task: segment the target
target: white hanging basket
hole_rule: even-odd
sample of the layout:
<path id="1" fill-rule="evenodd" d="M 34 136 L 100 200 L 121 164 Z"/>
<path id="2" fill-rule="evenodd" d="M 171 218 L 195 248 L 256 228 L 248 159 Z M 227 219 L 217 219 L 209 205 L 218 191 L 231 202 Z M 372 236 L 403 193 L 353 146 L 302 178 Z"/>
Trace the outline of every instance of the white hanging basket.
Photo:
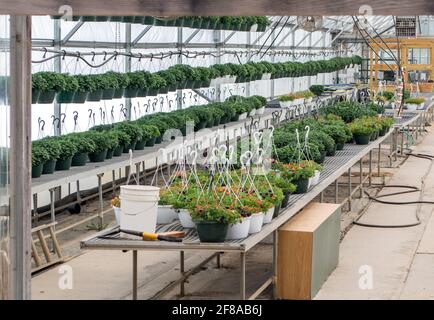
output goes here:
<path id="1" fill-rule="evenodd" d="M 263 224 L 267 224 L 271 222 L 272 221 L 275 209 L 273 206 L 272 208 L 268 209 L 269 210 L 265 213 L 264 217 Z"/>
<path id="2" fill-rule="evenodd" d="M 260 232 L 262 228 L 264 217 L 264 213 L 261 212 L 261 213 L 252 214 L 251 217 L 249 230 L 249 234 Z"/>
<path id="3" fill-rule="evenodd" d="M 247 117 L 247 112 L 245 112 L 239 115 L 239 120 L 245 120 Z"/>
<path id="4" fill-rule="evenodd" d="M 249 113 L 248 116 L 252 116 L 250 117 L 255 116 L 256 112 L 256 109 L 252 109 Z"/>
<path id="5" fill-rule="evenodd" d="M 160 205 L 158 206 L 157 217 L 157 224 L 167 224 L 173 222 L 178 216 L 178 215 L 175 209 L 170 205 Z"/>
<path id="6" fill-rule="evenodd" d="M 259 115 L 263 115 L 265 110 L 265 106 L 262 107 L 256 110 L 256 114 Z"/>
<path id="7" fill-rule="evenodd" d="M 189 212 L 187 209 L 179 209 L 178 212 L 178 216 L 181 224 L 183 228 L 195 228 L 196 225 L 195 224 L 193 221 Z"/>
<path id="8" fill-rule="evenodd" d="M 248 236 L 251 222 L 251 217 L 244 217 L 241 222 L 229 226 L 226 238 L 228 240 L 232 240 L 243 239 L 247 237 Z"/>

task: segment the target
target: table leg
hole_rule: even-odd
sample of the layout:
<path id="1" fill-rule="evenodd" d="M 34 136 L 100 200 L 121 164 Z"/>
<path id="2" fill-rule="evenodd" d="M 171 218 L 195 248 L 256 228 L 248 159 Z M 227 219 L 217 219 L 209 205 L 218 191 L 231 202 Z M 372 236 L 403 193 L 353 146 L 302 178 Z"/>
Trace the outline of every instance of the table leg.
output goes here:
<path id="1" fill-rule="evenodd" d="M 180 271 L 181 277 L 184 276 L 185 268 L 184 261 L 185 263 L 184 251 L 180 251 Z M 180 295 L 182 298 L 185 294 L 185 284 L 183 279 L 180 284 Z"/>
<path id="2" fill-rule="evenodd" d="M 363 178 L 364 180 L 363 173 L 363 163 L 361 158 L 359 162 L 360 179 L 359 182 L 360 180 L 360 198 L 363 198 Z"/>
<path id="3" fill-rule="evenodd" d="M 245 273 L 246 261 L 245 252 L 241 252 L 240 255 L 240 299 L 245 301 L 246 297 L 245 278 Z"/>
<path id="4" fill-rule="evenodd" d="M 220 269 L 221 267 L 221 252 L 219 252 L 216 257 L 217 268 Z"/>
<path id="5" fill-rule="evenodd" d="M 369 153 L 369 186 L 373 185 L 372 184 L 372 149 Z"/>
<path id="6" fill-rule="evenodd" d="M 278 295 L 277 294 L 277 275 L 278 269 L 277 271 L 278 265 L 278 232 L 276 229 L 273 233 L 273 295 L 274 299 L 276 299 Z"/>
<path id="7" fill-rule="evenodd" d="M 336 179 L 335 182 L 335 187 L 334 185 L 335 189 L 335 202 L 336 204 L 339 203 L 338 200 L 338 187 L 339 189 L 338 183 L 338 179 Z"/>
<path id="8" fill-rule="evenodd" d="M 137 275 L 137 250 L 133 250 L 133 288 L 132 298 L 133 300 L 137 300 L 137 290 L 138 286 Z"/>
<path id="9" fill-rule="evenodd" d="M 348 171 L 348 185 L 349 191 L 348 206 L 350 212 L 352 209 L 352 175 L 351 168 L 349 168 Z"/>

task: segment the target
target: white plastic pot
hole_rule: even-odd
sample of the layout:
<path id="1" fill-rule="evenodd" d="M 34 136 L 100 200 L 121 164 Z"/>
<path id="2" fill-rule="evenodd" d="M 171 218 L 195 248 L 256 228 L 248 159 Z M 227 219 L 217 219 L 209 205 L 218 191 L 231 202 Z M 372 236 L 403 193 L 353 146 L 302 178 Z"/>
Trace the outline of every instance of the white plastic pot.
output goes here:
<path id="1" fill-rule="evenodd" d="M 120 224 L 121 208 L 120 207 L 116 207 L 114 206 L 112 207 L 114 211 L 117 224 L 117 225 L 121 225 Z"/>
<path id="2" fill-rule="evenodd" d="M 179 209 L 178 212 L 178 216 L 181 224 L 183 228 L 195 228 L 195 223 L 194 223 L 188 210 L 186 209 Z"/>
<path id="3" fill-rule="evenodd" d="M 270 223 L 273 218 L 274 213 L 275 209 L 273 206 L 272 208 L 268 209 L 269 210 L 265 213 L 264 217 L 263 224 L 266 224 Z"/>
<path id="4" fill-rule="evenodd" d="M 300 99 L 295 99 L 294 101 L 294 105 L 299 105 L 304 103 L 304 98 L 298 98 Z"/>
<path id="5" fill-rule="evenodd" d="M 262 107 L 256 110 L 256 114 L 259 115 L 263 115 L 265 110 L 265 106 Z"/>
<path id="6" fill-rule="evenodd" d="M 415 111 L 417 110 L 419 105 L 415 104 L 407 104 L 407 110 L 411 111 Z"/>
<path id="7" fill-rule="evenodd" d="M 121 202 L 121 206 L 120 225 L 121 229 L 142 232 L 155 233 L 157 218 L 157 206 L 159 198 L 159 192 L 160 188 L 151 186 L 135 185 L 128 185 L 124 186 L 121 186 L 120 198 Z"/>
<path id="8" fill-rule="evenodd" d="M 239 120 L 245 120 L 247 117 L 247 113 L 245 112 L 239 115 Z"/>
<path id="9" fill-rule="evenodd" d="M 248 116 L 255 116 L 256 112 L 256 109 L 253 109 L 249 112 Z"/>
<path id="10" fill-rule="evenodd" d="M 313 97 L 309 97 L 311 98 L 307 98 L 306 101 L 308 103 L 312 103 L 313 101 Z"/>
<path id="11" fill-rule="evenodd" d="M 280 101 L 280 104 L 281 108 L 287 108 L 291 107 L 294 103 L 294 101 Z"/>
<path id="12" fill-rule="evenodd" d="M 311 186 L 315 186 L 319 184 L 320 180 L 320 175 L 321 173 L 318 169 L 317 171 L 316 169 L 315 174 L 311 179 L 312 179 L 311 182 Z"/>
<path id="13" fill-rule="evenodd" d="M 248 236 L 251 222 L 251 217 L 245 217 L 247 218 L 243 218 L 241 222 L 237 223 L 238 224 L 229 225 L 228 230 L 226 237 L 227 240 L 232 240 L 243 239 L 247 237 Z"/>
<path id="14" fill-rule="evenodd" d="M 252 214 L 250 218 L 249 234 L 260 232 L 262 228 L 264 217 L 264 213 L 261 212 L 261 213 Z"/>
<path id="15" fill-rule="evenodd" d="M 176 211 L 172 206 L 168 205 L 160 205 L 158 206 L 157 219 L 157 224 L 167 224 L 173 222 L 178 216 L 177 212 Z"/>
<path id="16" fill-rule="evenodd" d="M 417 109 L 419 110 L 423 110 L 425 105 L 423 102 L 422 104 L 418 105 Z"/>

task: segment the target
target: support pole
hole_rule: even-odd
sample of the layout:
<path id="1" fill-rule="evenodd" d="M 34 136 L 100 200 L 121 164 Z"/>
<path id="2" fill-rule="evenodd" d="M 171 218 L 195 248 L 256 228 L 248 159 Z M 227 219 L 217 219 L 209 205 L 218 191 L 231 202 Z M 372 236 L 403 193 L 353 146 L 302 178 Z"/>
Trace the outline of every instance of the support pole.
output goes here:
<path id="1" fill-rule="evenodd" d="M 363 198 L 363 159 L 364 158 L 360 159 L 359 163 L 360 173 L 360 198 Z"/>
<path id="2" fill-rule="evenodd" d="M 137 300 L 138 279 L 137 274 L 137 250 L 133 250 L 133 280 L 132 278 L 133 284 L 133 289 L 132 298 L 133 300 Z"/>
<path id="3" fill-rule="evenodd" d="M 336 204 L 340 202 L 338 202 L 339 200 L 338 196 L 339 186 L 338 179 L 336 179 L 334 185 L 335 183 L 334 187 L 335 191 L 335 202 Z"/>
<path id="4" fill-rule="evenodd" d="M 369 186 L 373 185 L 372 184 L 372 149 L 369 153 Z"/>
<path id="5" fill-rule="evenodd" d="M 184 266 L 185 260 L 184 251 L 180 251 L 180 271 L 181 277 L 183 277 L 185 273 L 185 264 Z M 183 297 L 185 294 L 185 283 L 183 279 L 180 284 L 180 297 Z"/>
<path id="6" fill-rule="evenodd" d="M 276 229 L 273 233 L 273 296 L 275 300 L 277 297 L 277 283 L 278 263 L 278 232 Z"/>
<path id="7" fill-rule="evenodd" d="M 99 208 L 98 217 L 99 215 L 100 228 L 104 227 L 103 226 L 103 212 L 104 208 L 103 195 L 102 176 L 105 174 L 98 174 L 98 184 L 99 202 Z"/>
<path id="8" fill-rule="evenodd" d="M 11 144 L 10 161 L 10 241 L 11 264 L 10 299 L 26 300 L 31 298 L 31 192 L 31 16 L 10 16 L 10 23 L 10 92 L 11 100 L 10 117 L 10 140 Z"/>
<path id="9" fill-rule="evenodd" d="M 240 299 L 242 300 L 246 300 L 246 296 L 245 279 L 245 273 L 246 261 L 245 252 L 241 252 L 240 255 Z"/>
<path id="10" fill-rule="evenodd" d="M 349 191 L 348 206 L 350 212 L 352 209 L 352 177 L 351 166 L 348 170 L 348 185 Z"/>

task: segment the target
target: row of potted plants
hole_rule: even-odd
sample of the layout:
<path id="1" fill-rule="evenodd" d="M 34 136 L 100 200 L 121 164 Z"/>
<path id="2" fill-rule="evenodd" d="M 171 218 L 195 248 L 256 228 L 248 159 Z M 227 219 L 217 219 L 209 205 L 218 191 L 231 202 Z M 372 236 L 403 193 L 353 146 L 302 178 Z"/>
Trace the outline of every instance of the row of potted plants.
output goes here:
<path id="1" fill-rule="evenodd" d="M 269 74 L 273 78 L 309 76 L 325 72 L 337 71 L 357 62 L 359 57 L 345 58 L 339 57 L 328 60 L 320 61 L 312 61 L 304 63 L 294 62 L 277 63 L 261 62 L 251 62 L 244 64 L 235 64 L 231 63 L 215 65 L 208 67 L 192 67 L 188 65 L 179 64 L 164 70 L 153 73 L 145 71 L 138 71 L 126 73 L 119 73 L 111 71 L 103 74 L 81 75 L 71 75 L 52 72 L 40 72 L 32 75 L 32 103 L 52 103 L 56 97 L 57 103 L 81 103 L 120 98 L 130 98 L 152 96 L 165 93 L 179 89 L 191 89 L 210 86 L 212 80 L 224 77 L 234 78 L 236 82 L 245 82 L 263 79 L 263 74 Z"/>
<path id="2" fill-rule="evenodd" d="M 159 26 L 182 27 L 217 30 L 250 31 L 254 25 L 258 25 L 255 30 L 258 32 L 263 32 L 270 23 L 270 20 L 264 16 L 241 16 L 237 17 L 225 16 L 185 16 L 170 18 L 166 18 L 147 16 L 73 16 L 73 21 L 104 22 L 119 22 L 141 24 Z M 51 16 L 55 19 L 60 19 L 62 16 Z"/>
<path id="3" fill-rule="evenodd" d="M 370 141 L 374 141 L 379 137 L 384 136 L 390 129 L 394 122 L 394 119 L 391 117 L 376 117 L 366 117 L 358 118 L 351 122 L 348 126 L 352 133 L 354 138 L 355 143 L 361 145 L 367 145 Z"/>
<path id="4" fill-rule="evenodd" d="M 186 122 L 192 122 L 196 131 L 237 120 L 246 114 L 254 115 L 263 113 L 266 99 L 258 95 L 246 98 L 238 96 L 235 103 L 232 98 L 225 102 L 191 107 L 183 110 L 178 110 L 168 113 L 158 113 L 146 116 L 134 121 L 126 121 L 119 123 L 92 127 L 90 132 L 76 133 L 55 137 L 49 137 L 32 142 L 32 177 L 36 178 L 44 174 L 50 174 L 57 170 L 68 170 L 72 166 L 84 166 L 88 161 L 95 162 L 102 162 L 113 157 L 118 157 L 130 150 L 140 150 L 161 143 L 164 132 L 169 129 L 179 129 L 183 135 L 187 135 Z"/>
<path id="5" fill-rule="evenodd" d="M 282 108 L 287 108 L 292 106 L 293 105 L 297 105 L 301 104 L 305 102 L 308 103 L 312 102 L 313 98 L 317 96 L 312 92 L 309 90 L 305 90 L 307 91 L 302 91 L 280 96 L 278 99 Z"/>

